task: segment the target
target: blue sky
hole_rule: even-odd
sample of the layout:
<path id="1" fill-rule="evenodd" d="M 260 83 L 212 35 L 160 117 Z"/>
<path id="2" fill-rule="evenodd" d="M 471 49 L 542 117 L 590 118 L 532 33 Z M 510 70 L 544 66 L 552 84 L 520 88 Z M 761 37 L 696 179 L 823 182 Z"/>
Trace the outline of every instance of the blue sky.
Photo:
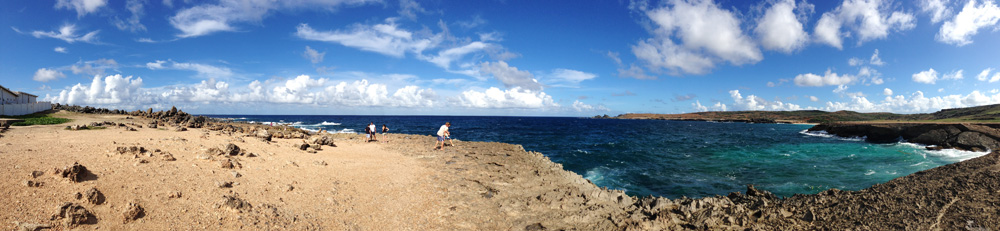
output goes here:
<path id="1" fill-rule="evenodd" d="M 167 109 L 175 105 L 189 112 L 208 114 L 505 115 L 584 116 L 627 113 L 675 113 L 728 110 L 807 110 L 918 113 L 950 108 L 1000 103 L 1000 32 L 1000 9 L 995 1 L 961 1 L 933 0 L 901 1 L 857 0 L 812 2 L 784 0 L 762 1 L 524 1 L 300 0 L 286 1 L 252 0 L 191 1 L 183 0 L 61 0 L 53 1 L 2 1 L 0 22 L 0 86 L 31 93 L 53 102 L 126 109 Z"/>

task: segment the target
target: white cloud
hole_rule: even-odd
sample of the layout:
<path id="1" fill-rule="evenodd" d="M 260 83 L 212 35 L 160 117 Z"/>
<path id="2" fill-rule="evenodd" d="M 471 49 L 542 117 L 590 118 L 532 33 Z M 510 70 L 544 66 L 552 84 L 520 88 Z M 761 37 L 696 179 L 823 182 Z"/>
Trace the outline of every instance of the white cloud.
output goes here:
<path id="1" fill-rule="evenodd" d="M 575 70 L 565 69 L 560 68 L 552 71 L 550 75 L 543 79 L 546 84 L 551 86 L 562 87 L 578 87 L 580 82 L 596 78 L 597 76 L 596 74 L 579 71 Z"/>
<path id="2" fill-rule="evenodd" d="M 54 50 L 55 52 L 60 53 L 68 53 L 68 50 L 64 47 L 55 47 Z"/>
<path id="3" fill-rule="evenodd" d="M 793 80 L 796 85 L 801 86 L 810 86 L 815 87 L 831 85 L 842 85 L 849 84 L 855 81 L 856 77 L 847 74 L 841 75 L 832 72 L 832 70 L 827 70 L 825 74 L 822 76 L 811 73 L 801 74 L 797 75 Z"/>
<path id="4" fill-rule="evenodd" d="M 943 21 L 945 18 L 950 17 L 952 13 L 950 9 L 945 5 L 948 0 L 922 0 L 918 3 L 920 4 L 921 11 L 931 14 L 931 23 L 937 23 Z"/>
<path id="5" fill-rule="evenodd" d="M 104 75 L 107 69 L 116 69 L 120 66 L 115 60 L 111 59 L 97 59 L 99 60 L 84 61 L 80 61 L 69 67 L 73 74 L 100 75 Z"/>
<path id="6" fill-rule="evenodd" d="M 881 66 L 885 64 L 881 59 L 879 56 L 879 50 L 877 49 L 876 48 L 871 57 L 869 63 L 876 66 Z"/>
<path id="7" fill-rule="evenodd" d="M 745 97 L 743 97 L 739 90 L 731 90 L 729 93 L 734 102 L 734 106 L 738 110 L 748 110 L 753 111 L 760 110 L 783 111 L 798 110 L 802 110 L 801 106 L 795 104 L 780 102 L 782 101 L 768 101 L 762 98 L 752 95 Z"/>
<path id="8" fill-rule="evenodd" d="M 883 95 L 889 96 L 893 95 L 893 91 L 891 89 L 887 88 L 886 87 L 883 91 Z"/>
<path id="9" fill-rule="evenodd" d="M 223 0 L 216 4 L 204 4 L 181 10 L 169 19 L 172 26 L 182 32 L 176 36 L 183 38 L 202 36 L 217 32 L 236 30 L 235 23 L 259 22 L 272 11 L 279 10 L 295 10 L 306 9 L 335 10 L 342 5 L 358 5 L 370 2 L 369 0 L 341 0 L 319 1 L 249 1 Z"/>
<path id="10" fill-rule="evenodd" d="M 329 80 L 325 78 L 313 79 L 307 75 L 301 75 L 287 81 L 282 85 L 276 86 L 272 89 L 270 101 L 274 102 L 285 103 L 301 103 L 305 104 L 314 103 L 318 95 L 318 93 L 310 91 L 310 89 L 323 86 Z"/>
<path id="11" fill-rule="evenodd" d="M 171 102 L 203 102 L 207 103 L 212 102 L 228 102 L 232 100 L 228 92 L 229 84 L 222 81 L 217 81 L 213 78 L 208 80 L 203 80 L 198 84 L 190 87 L 184 86 L 175 87 L 160 94 L 161 97 Z"/>
<path id="12" fill-rule="evenodd" d="M 65 9 L 72 9 L 76 11 L 78 15 L 78 18 L 83 16 L 87 14 L 96 12 L 98 9 L 107 4 L 107 0 L 57 0 L 55 7 L 57 9 L 67 8 Z"/>
<path id="13" fill-rule="evenodd" d="M 923 92 L 917 91 L 908 97 L 903 95 L 887 96 L 880 102 L 872 102 L 864 97 L 852 97 L 851 102 L 828 102 L 824 110 L 832 111 L 839 110 L 848 110 L 864 112 L 884 112 L 886 111 L 900 113 L 920 113 L 931 112 L 951 108 L 969 107 L 1000 103 L 1000 94 L 986 95 L 978 91 L 973 91 L 966 95 L 950 95 L 931 97 L 926 97 Z"/>
<path id="14" fill-rule="evenodd" d="M 117 16 L 113 18 L 112 22 L 118 29 L 123 30 L 127 30 L 133 32 L 142 31 L 146 31 L 146 27 L 142 24 L 140 20 L 144 13 L 144 0 L 126 0 L 126 8 L 132 15 L 128 19 L 124 20 L 117 17 Z"/>
<path id="15" fill-rule="evenodd" d="M 153 62 L 146 63 L 146 67 L 151 70 L 171 69 L 180 70 L 186 70 L 198 72 L 197 76 L 202 78 L 211 79 L 224 79 L 232 77 L 234 74 L 228 67 L 219 67 L 206 64 L 194 63 L 182 63 L 169 60 L 165 61 L 161 60 L 157 60 Z"/>
<path id="16" fill-rule="evenodd" d="M 674 74 L 686 73 L 695 74 L 705 74 L 718 62 L 727 62 L 737 65 L 757 62 L 763 59 L 762 54 L 751 39 L 742 32 L 739 19 L 734 16 L 732 12 L 720 8 L 711 1 L 690 2 L 678 0 L 672 0 L 666 7 L 649 10 L 642 12 L 655 24 L 652 33 L 654 37 L 641 41 L 632 47 L 633 52 L 639 60 L 643 61 L 650 70 L 656 71 L 667 70 Z M 675 38 L 680 44 L 675 43 Z"/>
<path id="17" fill-rule="evenodd" d="M 505 61 L 491 62 L 484 62 L 480 64 L 479 70 L 482 75 L 491 75 L 506 86 L 505 87 L 509 89 L 514 88 L 518 88 L 526 90 L 539 92 L 542 90 L 542 86 L 534 77 L 530 72 L 519 70 L 515 67 L 509 66 Z"/>
<path id="18" fill-rule="evenodd" d="M 986 81 L 988 80 L 988 76 L 992 71 L 994 69 L 990 68 L 987 68 L 982 71 L 977 75 L 977 79 L 980 81 Z"/>
<path id="19" fill-rule="evenodd" d="M 818 102 L 819 100 L 819 98 L 815 96 L 809 96 L 809 100 L 813 102 Z"/>
<path id="20" fill-rule="evenodd" d="M 710 111 L 727 111 L 727 105 L 720 102 L 717 102 L 710 108 L 707 106 L 701 104 L 700 101 L 696 100 L 696 102 L 691 104 L 695 110 L 696 111 L 701 112 Z"/>
<path id="21" fill-rule="evenodd" d="M 991 0 L 985 1 L 978 5 L 976 0 L 970 0 L 956 16 L 950 20 L 943 23 L 937 36 L 937 39 L 942 42 L 959 46 L 967 45 L 972 43 L 971 37 L 978 33 L 980 28 L 995 26 L 1000 19 L 1000 8 Z"/>
<path id="22" fill-rule="evenodd" d="M 417 1 L 413 0 L 399 0 L 400 8 L 397 12 L 403 17 L 407 18 L 411 20 L 416 20 L 417 16 L 416 13 L 424 13 L 427 11 L 422 7 L 421 7 Z"/>
<path id="23" fill-rule="evenodd" d="M 964 78 L 963 74 L 963 70 L 958 70 L 943 75 L 941 79 L 944 80 L 960 80 Z"/>
<path id="24" fill-rule="evenodd" d="M 458 99 L 458 105 L 471 108 L 513 108 L 530 109 L 549 108 L 560 107 L 553 101 L 552 97 L 543 92 L 539 91 L 526 90 L 519 87 L 515 87 L 507 90 L 502 90 L 492 87 L 484 91 L 469 90 L 462 92 Z"/>
<path id="25" fill-rule="evenodd" d="M 387 19 L 384 24 L 366 25 L 354 25 L 354 29 L 347 31 L 328 31 L 324 32 L 315 30 L 306 24 L 300 24 L 297 28 L 295 35 L 302 39 L 335 43 L 350 47 L 396 57 L 403 57 L 406 52 L 421 53 L 426 49 L 437 45 L 442 40 L 442 36 L 436 36 L 425 38 L 416 38 L 413 33 L 403 29 L 399 29 L 398 26 L 393 19 Z"/>
<path id="26" fill-rule="evenodd" d="M 814 33 L 818 40 L 841 50 L 843 38 L 853 33 L 841 32 L 842 27 L 846 27 L 858 36 L 858 44 L 868 41 L 886 38 L 890 31 L 905 31 L 915 27 L 915 17 L 911 14 L 900 11 L 892 11 L 893 5 L 889 1 L 875 0 L 844 0 L 841 5 L 832 11 L 823 14 L 814 29 Z"/>
<path id="27" fill-rule="evenodd" d="M 303 56 L 304 57 L 310 60 L 310 62 L 314 64 L 322 62 L 326 53 L 327 52 L 319 52 L 310 48 L 309 46 L 306 46 L 304 51 Z"/>
<path id="28" fill-rule="evenodd" d="M 576 100 L 572 105 L 572 107 L 575 111 L 580 112 L 586 112 L 605 111 L 610 111 L 610 110 L 603 106 L 599 105 L 596 106 L 587 104 Z"/>
<path id="29" fill-rule="evenodd" d="M 864 64 L 865 63 L 864 60 L 861 59 L 856 57 L 853 57 L 848 60 L 849 67 L 850 66 L 859 66 Z"/>
<path id="30" fill-rule="evenodd" d="M 31 35 L 37 38 L 48 37 L 62 40 L 68 43 L 80 42 L 93 43 L 97 43 L 97 35 L 99 32 L 99 30 L 92 31 L 85 34 L 81 36 L 76 34 L 76 24 L 67 24 L 61 27 L 60 27 L 58 32 L 50 31 L 35 31 L 31 32 Z"/>
<path id="31" fill-rule="evenodd" d="M 990 78 L 989 83 L 992 83 L 1000 81 L 1000 72 L 999 72 L 997 73 L 996 73 Z"/>
<path id="32" fill-rule="evenodd" d="M 132 76 L 124 77 L 120 75 L 110 75 L 103 78 L 99 76 L 94 76 L 93 80 L 89 86 L 78 84 L 67 90 L 62 90 L 58 96 L 47 96 L 46 100 L 56 103 L 75 105 L 132 105 L 147 104 L 153 102 L 151 98 L 141 92 L 141 87 L 143 83 L 141 78 L 132 79 Z"/>
<path id="33" fill-rule="evenodd" d="M 421 54 L 418 54 L 418 58 L 425 60 L 449 71 L 452 63 L 469 54 L 482 51 L 498 45 L 476 41 L 467 44 L 463 46 L 456 47 L 439 51 L 437 56 L 425 56 Z"/>
<path id="34" fill-rule="evenodd" d="M 43 82 L 47 82 L 59 78 L 65 77 L 65 75 L 59 71 L 45 68 L 40 68 L 34 74 L 32 79 L 35 81 Z"/>
<path id="35" fill-rule="evenodd" d="M 796 4 L 794 0 L 784 0 L 773 4 L 758 21 L 755 32 L 760 39 L 761 45 L 767 49 L 790 53 L 803 47 L 808 41 L 809 36 L 803 29 L 803 25 L 799 20 L 795 14 Z"/>
<path id="36" fill-rule="evenodd" d="M 929 84 L 935 84 L 938 78 L 938 72 L 931 68 L 930 70 L 924 71 L 919 72 L 912 75 L 912 78 L 914 82 Z"/>

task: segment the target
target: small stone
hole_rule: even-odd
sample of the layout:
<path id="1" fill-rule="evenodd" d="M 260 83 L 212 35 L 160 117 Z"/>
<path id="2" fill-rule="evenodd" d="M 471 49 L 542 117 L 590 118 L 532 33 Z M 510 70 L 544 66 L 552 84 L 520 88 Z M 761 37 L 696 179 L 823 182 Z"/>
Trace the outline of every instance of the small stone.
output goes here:
<path id="1" fill-rule="evenodd" d="M 134 202 L 130 202 L 125 208 L 122 213 L 124 220 L 123 218 L 124 223 L 128 223 L 129 222 L 140 218 L 144 216 L 145 215 L 144 210 L 140 205 Z"/>
<path id="2" fill-rule="evenodd" d="M 59 207 L 59 213 L 53 216 L 53 220 L 59 219 L 63 219 L 63 225 L 67 227 L 72 228 L 80 224 L 87 223 L 94 214 L 91 213 L 82 206 L 75 203 L 67 202 Z"/>
<path id="3" fill-rule="evenodd" d="M 241 199 L 234 196 L 223 196 L 223 200 L 220 204 L 220 207 L 224 207 L 234 212 L 241 212 L 250 210 L 252 207 L 252 205 L 245 201 Z"/>
<path id="4" fill-rule="evenodd" d="M 317 153 L 317 151 L 312 149 L 310 149 L 305 152 L 313 154 Z"/>
<path id="5" fill-rule="evenodd" d="M 104 195 L 100 191 L 95 188 L 92 188 L 88 190 L 83 194 L 88 202 L 93 204 L 98 205 L 104 202 Z"/>
<path id="6" fill-rule="evenodd" d="M 205 160 L 211 160 L 213 156 L 203 153 L 198 155 L 197 154 L 196 159 Z"/>
<path id="7" fill-rule="evenodd" d="M 309 148 L 309 144 L 308 144 L 302 143 L 304 144 L 300 144 L 298 148 L 301 150 L 307 150 Z"/>
<path id="8" fill-rule="evenodd" d="M 43 171 L 38 171 L 36 170 L 31 172 L 31 176 L 32 178 L 36 178 L 45 174 L 44 173 Z"/>
<path id="9" fill-rule="evenodd" d="M 320 166 L 327 166 L 328 164 L 324 161 L 314 161 L 313 164 Z"/>
<path id="10" fill-rule="evenodd" d="M 280 186 L 280 190 L 282 190 L 288 192 L 293 190 L 294 188 L 295 187 L 289 184 L 287 184 L 283 186 Z"/>
<path id="11" fill-rule="evenodd" d="M 25 186 L 30 187 L 40 187 L 44 184 L 42 182 L 38 182 L 30 180 L 25 180 L 24 182 Z"/>
<path id="12" fill-rule="evenodd" d="M 162 156 L 162 159 L 165 161 L 176 161 L 176 159 L 172 154 L 168 153 L 164 153 Z"/>
<path id="13" fill-rule="evenodd" d="M 182 197 L 182 195 L 180 191 L 172 191 L 167 193 L 167 197 L 170 199 L 178 198 Z"/>
<path id="14" fill-rule="evenodd" d="M 215 183 L 217 188 L 232 188 L 233 186 L 233 182 L 229 181 L 216 181 Z"/>
<path id="15" fill-rule="evenodd" d="M 231 160 L 229 159 L 221 159 L 223 160 L 219 160 L 219 163 L 220 167 L 228 169 L 231 169 L 235 167 L 235 166 Z"/>
<path id="16" fill-rule="evenodd" d="M 231 171 L 230 174 L 231 172 L 231 176 L 232 174 L 234 178 L 238 178 L 242 176 L 241 174 L 235 171 Z"/>

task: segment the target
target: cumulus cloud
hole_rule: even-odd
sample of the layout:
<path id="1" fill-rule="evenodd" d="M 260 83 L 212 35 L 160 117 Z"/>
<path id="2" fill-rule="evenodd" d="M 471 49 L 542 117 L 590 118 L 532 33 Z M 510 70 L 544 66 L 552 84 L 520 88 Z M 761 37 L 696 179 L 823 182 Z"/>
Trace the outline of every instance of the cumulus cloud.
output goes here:
<path id="1" fill-rule="evenodd" d="M 833 85 L 844 85 L 849 84 L 855 81 L 856 77 L 848 74 L 840 75 L 831 71 L 833 70 L 827 70 L 823 76 L 818 75 L 812 73 L 800 74 L 795 77 L 793 81 L 797 86 L 808 86 L 815 87 Z"/>
<path id="2" fill-rule="evenodd" d="M 601 105 L 597 105 L 597 106 L 587 104 L 576 100 L 572 105 L 572 107 L 575 111 L 580 112 L 586 112 L 605 111 L 610 111 L 609 109 Z"/>
<path id="3" fill-rule="evenodd" d="M 963 70 L 958 70 L 943 75 L 942 79 L 945 80 L 960 80 L 964 78 L 963 74 Z"/>
<path id="4" fill-rule="evenodd" d="M 779 111 L 802 110 L 802 107 L 798 105 L 779 101 L 769 101 L 754 95 L 743 97 L 739 90 L 731 90 L 729 93 L 734 102 L 735 109 L 740 110 L 748 110 L 752 111 L 763 110 Z"/>
<path id="5" fill-rule="evenodd" d="M 633 54 L 651 70 L 656 71 L 666 70 L 674 74 L 686 73 L 693 74 L 705 74 L 719 62 L 728 62 L 735 65 L 755 63 L 763 59 L 761 52 L 750 38 L 742 33 L 739 20 L 732 12 L 722 9 L 711 1 L 699 1 L 691 2 L 679 0 L 672 0 L 665 7 L 648 10 L 643 12 L 654 24 L 651 33 L 655 36 L 644 40 L 632 46 Z"/>
<path id="6" fill-rule="evenodd" d="M 616 63 L 617 67 L 617 76 L 624 78 L 647 79 L 657 79 L 657 77 L 655 76 L 648 75 L 645 70 L 641 68 L 633 63 L 629 65 L 625 65 L 619 57 L 619 53 L 610 51 L 605 54 Z"/>
<path id="7" fill-rule="evenodd" d="M 234 74 L 228 67 L 219 67 L 206 64 L 194 63 L 187 63 L 177 62 L 170 60 L 165 61 L 161 60 L 157 60 L 153 62 L 146 63 L 146 67 L 151 70 L 171 69 L 176 70 L 188 70 L 197 72 L 197 76 L 208 79 L 211 78 L 219 78 L 223 79 L 232 77 Z"/>
<path id="8" fill-rule="evenodd" d="M 973 91 L 966 95 L 962 95 L 958 94 L 932 97 L 926 97 L 923 92 L 918 91 L 907 97 L 903 95 L 887 96 L 880 102 L 873 102 L 864 97 L 852 97 L 851 101 L 847 102 L 828 102 L 824 110 L 834 111 L 835 110 L 848 110 L 864 112 L 881 112 L 888 111 L 900 113 L 923 113 L 936 111 L 951 108 L 969 107 L 1000 103 L 1000 94 L 988 95 L 982 93 L 978 91 Z"/>
<path id="9" fill-rule="evenodd" d="M 803 25 L 799 20 L 794 11 L 797 3 L 793 0 L 783 0 L 775 3 L 765 11 L 764 15 L 758 20 L 755 32 L 760 39 L 761 45 L 767 49 L 790 53 L 803 47 L 808 42 L 809 36 L 803 29 Z M 809 4 L 804 2 L 803 4 Z"/>
<path id="10" fill-rule="evenodd" d="M 55 52 L 60 53 L 68 53 L 68 52 L 67 48 L 63 47 L 55 47 L 54 50 Z"/>
<path id="11" fill-rule="evenodd" d="M 304 51 L 303 56 L 304 57 L 310 60 L 310 62 L 314 64 L 322 62 L 326 53 L 327 52 L 319 52 L 315 50 L 314 50 L 308 46 L 306 46 Z"/>
<path id="12" fill-rule="evenodd" d="M 712 105 L 711 108 L 708 106 L 702 105 L 699 100 L 698 102 L 696 99 L 696 102 L 692 104 L 693 109 L 698 112 L 713 111 L 726 111 L 728 110 L 727 105 L 720 102 L 716 102 L 716 104 Z"/>
<path id="13" fill-rule="evenodd" d="M 953 18 L 943 23 L 936 37 L 940 41 L 949 44 L 960 46 L 971 44 L 973 42 L 971 37 L 978 33 L 979 30 L 985 27 L 995 27 L 1000 19 L 1000 8 L 991 0 L 987 0 L 977 5 L 977 0 L 970 0 L 965 5 L 961 11 Z"/>
<path id="14" fill-rule="evenodd" d="M 469 90 L 462 92 L 458 98 L 458 105 L 473 108 L 511 108 L 532 109 L 558 107 L 560 106 L 553 101 L 552 97 L 543 92 L 523 89 L 519 87 L 515 87 L 511 89 L 503 90 L 493 87 L 483 91 Z"/>
<path id="15" fill-rule="evenodd" d="M 881 66 L 885 64 L 881 59 L 879 56 L 879 50 L 877 49 L 876 48 L 873 54 L 870 59 L 870 64 L 877 66 Z"/>
<path id="16" fill-rule="evenodd" d="M 915 17 L 911 14 L 900 11 L 892 11 L 894 6 L 889 1 L 875 0 L 846 0 L 832 11 L 823 14 L 814 29 L 814 34 L 819 42 L 841 49 L 843 48 L 843 38 L 853 34 L 857 35 L 859 45 L 864 42 L 873 40 L 886 38 L 891 31 L 905 31 L 915 27 Z M 845 26 L 850 32 L 841 32 Z"/>
<path id="17" fill-rule="evenodd" d="M 141 88 L 143 82 L 141 78 L 132 79 L 132 76 L 124 77 L 120 75 L 110 75 L 103 78 L 100 76 L 95 76 L 89 86 L 81 84 L 77 84 L 69 89 L 65 89 L 60 92 L 58 96 L 47 96 L 46 100 L 57 103 L 76 105 L 132 105 L 147 104 L 153 102 L 149 96 L 142 93 Z"/>
<path id="18" fill-rule="evenodd" d="M 921 11 L 927 13 L 931 15 L 931 23 L 937 23 L 943 21 L 945 18 L 950 17 L 952 13 L 950 9 L 945 5 L 948 0 L 920 0 L 919 4 Z"/>
<path id="19" fill-rule="evenodd" d="M 931 68 L 931 69 L 924 71 L 919 72 L 912 75 L 912 79 L 913 81 L 918 83 L 933 84 L 937 81 L 938 77 L 938 72 Z"/>
<path id="20" fill-rule="evenodd" d="M 534 77 L 534 75 L 529 72 L 520 70 L 518 68 L 510 66 L 505 61 L 499 61 L 497 62 L 484 62 L 480 64 L 479 70 L 482 75 L 487 76 L 491 75 L 492 76 L 505 85 L 505 87 L 509 89 L 514 88 L 518 88 L 530 91 L 540 92 L 543 87 Z"/>
<path id="21" fill-rule="evenodd" d="M 67 24 L 60 27 L 58 31 L 35 31 L 31 32 L 31 35 L 37 38 L 47 37 L 62 40 L 68 43 L 82 42 L 89 43 L 97 43 L 99 30 L 92 31 L 85 34 L 81 35 L 76 34 L 77 29 L 75 24 Z"/>
<path id="22" fill-rule="evenodd" d="M 107 0 L 57 0 L 55 7 L 57 9 L 71 9 L 76 11 L 78 15 L 78 18 L 90 13 L 94 13 L 100 8 L 107 4 Z"/>
<path id="23" fill-rule="evenodd" d="M 277 10 L 291 10 L 310 9 L 333 10 L 345 5 L 359 5 L 374 1 L 366 0 L 342 0 L 320 1 L 247 1 L 223 0 L 216 4 L 204 4 L 181 10 L 169 19 L 172 26 L 182 32 L 176 36 L 182 38 L 203 36 L 211 33 L 236 30 L 235 23 L 259 22 L 271 12 Z"/>
<path id="24" fill-rule="evenodd" d="M 63 73 L 56 70 L 49 69 L 45 68 L 40 68 L 34 74 L 32 79 L 36 81 L 43 82 L 47 82 L 59 78 L 66 77 Z"/>
<path id="25" fill-rule="evenodd" d="M 893 91 L 891 89 L 887 88 L 886 87 L 883 91 L 883 95 L 889 96 L 893 95 Z"/>
<path id="26" fill-rule="evenodd" d="M 813 102 L 818 102 L 819 100 L 819 98 L 815 96 L 809 96 L 809 100 Z"/>
<path id="27" fill-rule="evenodd" d="M 993 77 L 989 77 L 989 75 L 993 70 L 993 68 L 989 68 L 985 69 L 977 75 L 977 79 L 980 81 L 989 81 L 989 83 L 997 82 L 1000 81 L 1000 72 L 994 73 Z"/>

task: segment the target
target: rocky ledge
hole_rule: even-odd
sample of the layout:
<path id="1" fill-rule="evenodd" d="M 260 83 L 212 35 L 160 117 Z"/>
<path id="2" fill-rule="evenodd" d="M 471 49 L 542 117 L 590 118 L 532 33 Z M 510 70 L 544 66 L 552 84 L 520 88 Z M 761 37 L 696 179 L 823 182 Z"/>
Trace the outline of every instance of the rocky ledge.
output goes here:
<path id="1" fill-rule="evenodd" d="M 950 148 L 962 150 L 975 151 L 1000 150 L 1000 124 L 943 123 L 856 123 L 843 122 L 839 123 L 822 124 L 812 127 L 808 131 L 824 131 L 830 134 L 845 137 L 864 137 L 867 142 L 882 143 L 895 142 L 901 139 L 910 142 L 937 146 L 932 148 Z"/>

